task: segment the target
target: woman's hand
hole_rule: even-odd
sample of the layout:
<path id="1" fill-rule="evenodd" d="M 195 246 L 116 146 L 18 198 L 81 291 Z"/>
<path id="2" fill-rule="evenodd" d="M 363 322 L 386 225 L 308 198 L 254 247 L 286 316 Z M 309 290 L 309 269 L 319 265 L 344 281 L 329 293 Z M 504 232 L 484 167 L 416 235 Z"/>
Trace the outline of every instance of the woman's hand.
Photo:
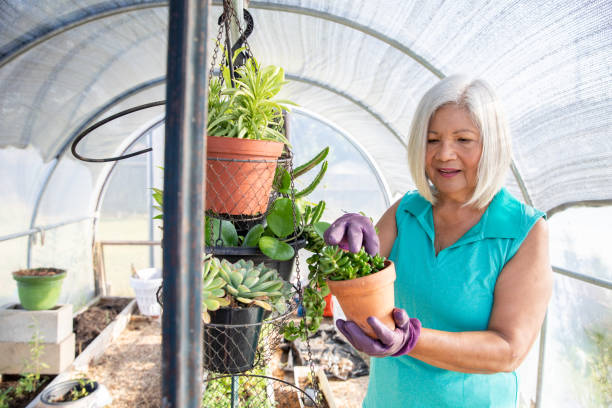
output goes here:
<path id="1" fill-rule="evenodd" d="M 399 308 L 395 308 L 392 313 L 394 319 L 396 324 L 396 328 L 393 332 L 383 324 L 375 317 L 369 317 L 367 321 L 379 339 L 373 339 L 366 335 L 357 324 L 351 321 L 337 320 L 336 325 L 340 331 L 356 349 L 374 357 L 400 356 L 408 353 L 413 349 L 416 344 L 420 334 L 421 324 L 418 319 L 409 317 L 405 310 Z"/>
<path id="2" fill-rule="evenodd" d="M 369 218 L 356 213 L 347 213 L 338 218 L 325 232 L 324 236 L 325 242 L 329 245 L 337 245 L 341 248 L 354 253 L 358 253 L 362 246 L 366 249 L 364 250 L 371 255 L 375 255 L 379 253 L 379 240 L 375 230 L 374 226 Z"/>

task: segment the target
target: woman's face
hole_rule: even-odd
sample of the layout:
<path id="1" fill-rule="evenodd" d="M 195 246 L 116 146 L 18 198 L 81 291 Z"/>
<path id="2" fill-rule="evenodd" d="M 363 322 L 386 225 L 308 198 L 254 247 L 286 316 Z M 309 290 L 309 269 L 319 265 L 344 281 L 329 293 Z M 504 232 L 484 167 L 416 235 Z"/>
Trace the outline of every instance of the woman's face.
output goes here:
<path id="1" fill-rule="evenodd" d="M 430 181 L 434 184 L 442 198 L 449 198 L 463 202 L 470 199 L 476 186 L 478 165 L 482 150 L 482 142 L 480 132 L 472 120 L 468 110 L 455 104 L 449 104 L 441 107 L 436 111 L 430 121 L 428 129 L 426 153 L 426 173 Z"/>

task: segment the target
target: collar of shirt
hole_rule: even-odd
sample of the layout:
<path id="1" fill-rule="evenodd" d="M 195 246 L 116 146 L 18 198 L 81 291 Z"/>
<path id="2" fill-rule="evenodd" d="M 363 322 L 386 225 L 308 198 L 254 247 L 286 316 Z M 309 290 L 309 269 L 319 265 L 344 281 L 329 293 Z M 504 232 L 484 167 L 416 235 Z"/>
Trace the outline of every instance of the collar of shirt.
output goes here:
<path id="1" fill-rule="evenodd" d="M 484 239 L 491 238 L 519 238 L 521 234 L 521 224 L 520 219 L 517 219 L 517 213 L 520 214 L 525 211 L 522 204 L 517 200 L 503 187 L 494 197 L 479 222 L 470 229 L 456 242 L 448 248 L 451 248 Z M 405 203 L 404 210 L 414 216 L 433 243 L 434 235 L 432 208 L 431 204 L 416 192 Z"/>

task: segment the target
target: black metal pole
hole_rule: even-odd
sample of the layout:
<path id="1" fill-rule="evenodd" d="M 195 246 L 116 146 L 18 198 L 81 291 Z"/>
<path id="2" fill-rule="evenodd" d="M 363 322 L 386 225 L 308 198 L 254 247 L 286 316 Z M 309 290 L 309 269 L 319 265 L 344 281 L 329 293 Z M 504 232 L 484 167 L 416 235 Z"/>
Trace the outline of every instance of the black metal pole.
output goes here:
<path id="1" fill-rule="evenodd" d="M 164 190 L 163 245 L 163 300 L 164 310 L 162 322 L 162 407 L 183 408 L 200 407 L 202 390 L 201 299 L 201 267 L 203 248 L 203 189 L 205 149 L 204 135 L 206 119 L 207 74 L 207 31 L 210 0 L 171 0 L 169 4 L 169 26 L 167 67 Z"/>

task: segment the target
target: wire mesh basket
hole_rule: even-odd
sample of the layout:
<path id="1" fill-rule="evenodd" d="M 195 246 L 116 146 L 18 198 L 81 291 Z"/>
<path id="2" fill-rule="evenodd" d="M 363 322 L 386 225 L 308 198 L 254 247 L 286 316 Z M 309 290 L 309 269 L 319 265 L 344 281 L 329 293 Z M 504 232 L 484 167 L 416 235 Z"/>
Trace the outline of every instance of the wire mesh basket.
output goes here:
<path id="1" fill-rule="evenodd" d="M 232 154 L 227 154 L 222 157 L 207 157 L 206 186 L 206 215 L 211 218 L 222 220 L 231 221 L 239 233 L 246 233 L 254 225 L 261 222 L 279 195 L 273 186 L 277 185 L 280 174 L 277 168 L 289 169 L 291 155 L 285 152 L 282 156 L 270 159 L 238 159 Z M 219 240 L 221 231 L 213 231 L 213 240 Z M 266 141 L 250 141 L 260 143 Z M 231 138 L 223 138 L 231 141 Z"/>

